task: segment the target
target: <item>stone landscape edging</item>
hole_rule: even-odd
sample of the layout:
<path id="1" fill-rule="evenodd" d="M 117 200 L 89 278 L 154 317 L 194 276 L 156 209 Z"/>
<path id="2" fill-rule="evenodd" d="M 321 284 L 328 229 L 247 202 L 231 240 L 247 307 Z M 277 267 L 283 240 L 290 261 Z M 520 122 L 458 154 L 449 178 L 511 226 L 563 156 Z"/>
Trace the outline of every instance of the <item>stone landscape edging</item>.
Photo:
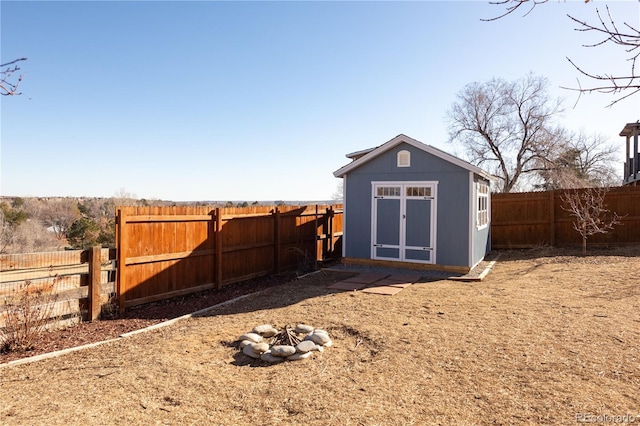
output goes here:
<path id="1" fill-rule="evenodd" d="M 144 328 L 121 334 L 117 337 L 103 341 L 95 342 L 51 352 L 15 360 L 0 364 L 0 369 L 7 367 L 22 365 L 56 357 L 75 352 L 95 347 L 114 342 L 139 334 L 155 330 L 169 326 L 179 321 L 190 318 L 202 315 L 217 308 L 236 302 L 250 296 L 261 294 L 270 289 L 267 289 L 256 292 L 243 295 L 199 310 L 192 313 L 161 322 Z M 297 278 L 298 279 L 323 271 L 321 269 L 304 275 Z"/>
<path id="2" fill-rule="evenodd" d="M 139 334 L 169 326 L 181 320 L 199 316 L 217 308 L 236 302 L 250 296 L 256 295 L 266 291 L 267 289 L 256 292 L 243 295 L 237 297 L 202 309 L 197 311 L 137 330 L 121 334 L 117 337 L 106 340 L 60 350 L 15 360 L 0 364 L 0 369 L 2 368 L 31 363 L 46 359 L 54 358 L 60 356 L 70 353 L 87 349 L 118 341 Z"/>
<path id="3" fill-rule="evenodd" d="M 448 279 L 453 281 L 474 282 L 479 282 L 483 280 L 487 276 L 490 271 L 495 265 L 501 256 L 501 253 L 498 253 L 496 257 L 491 261 L 488 264 L 485 268 L 479 275 L 475 276 L 464 275 L 459 277 L 449 277 Z"/>

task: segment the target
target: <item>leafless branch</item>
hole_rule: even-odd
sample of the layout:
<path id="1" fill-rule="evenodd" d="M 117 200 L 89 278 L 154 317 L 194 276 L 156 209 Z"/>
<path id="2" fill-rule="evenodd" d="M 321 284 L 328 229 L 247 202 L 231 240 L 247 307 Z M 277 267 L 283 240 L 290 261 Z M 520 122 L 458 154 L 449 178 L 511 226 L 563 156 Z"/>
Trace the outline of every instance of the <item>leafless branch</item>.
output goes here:
<path id="1" fill-rule="evenodd" d="M 9 62 L 4 64 L 0 64 L 0 68 L 3 67 L 14 64 L 18 62 L 27 60 L 26 56 L 25 58 L 20 58 Z"/>
<path id="2" fill-rule="evenodd" d="M 635 58 L 632 68 L 632 75 L 627 76 L 600 75 L 588 73 L 577 65 L 569 58 L 566 59 L 571 63 L 571 65 L 583 75 L 597 81 L 606 81 L 610 83 L 608 84 L 586 88 L 582 87 L 578 79 L 578 88 L 574 88 L 561 86 L 561 88 L 574 91 L 581 93 L 591 93 L 595 92 L 604 93 L 610 93 L 614 94 L 629 90 L 632 90 L 623 96 L 612 101 L 608 106 L 609 107 L 639 92 L 640 92 L 640 76 L 634 75 L 635 69 Z"/>
<path id="3" fill-rule="evenodd" d="M 20 67 L 16 63 L 27 60 L 27 58 L 21 58 L 8 62 L 4 64 L 0 64 L 0 79 L 0 94 L 4 96 L 13 96 L 22 94 L 17 90 L 25 74 L 19 74 L 16 81 L 14 82 L 9 81 L 16 72 L 20 71 Z M 8 67 L 5 70 L 4 67 Z"/>
<path id="4" fill-rule="evenodd" d="M 577 89 L 564 87 L 566 89 L 587 93 L 599 92 L 602 93 L 619 93 L 625 91 L 630 91 L 623 96 L 615 100 L 608 105 L 609 107 L 639 92 L 640 92 L 640 76 L 636 74 L 636 62 L 640 56 L 640 31 L 626 22 L 623 22 L 626 32 L 619 30 L 612 16 L 608 7 L 606 7 L 606 12 L 607 20 L 604 19 L 600 11 L 596 9 L 599 25 L 593 25 L 569 15 L 566 15 L 580 27 L 574 30 L 582 32 L 594 32 L 603 35 L 604 39 L 596 43 L 582 45 L 585 47 L 596 47 L 611 43 L 616 45 L 625 47 L 626 52 L 633 55 L 627 59 L 631 64 L 630 74 L 625 76 L 606 75 L 602 75 L 590 73 L 581 68 L 569 58 L 567 59 L 575 69 L 583 75 L 591 79 L 598 81 L 605 81 L 610 84 L 584 88 L 579 85 Z"/>
<path id="5" fill-rule="evenodd" d="M 538 4 L 542 4 L 547 2 L 549 0 L 497 0 L 488 2 L 493 5 L 508 5 L 509 3 L 513 3 L 506 7 L 506 12 L 499 16 L 493 18 L 485 19 L 481 19 L 481 21 L 487 21 L 485 22 L 495 21 L 509 15 L 517 10 L 527 3 L 531 7 L 522 16 L 527 16 Z"/>
<path id="6" fill-rule="evenodd" d="M 596 43 L 582 45 L 585 47 L 594 47 L 602 45 L 609 42 L 623 46 L 628 46 L 627 52 L 631 52 L 635 50 L 640 50 L 640 31 L 625 22 L 622 24 L 631 32 L 625 33 L 619 31 L 607 5 L 606 7 L 609 24 L 606 23 L 598 9 L 596 11 L 600 26 L 593 25 L 569 15 L 566 15 L 577 24 L 581 26 L 574 31 L 585 32 L 592 31 L 604 35 L 605 39 Z M 636 58 L 640 52 L 635 55 Z"/>
<path id="7" fill-rule="evenodd" d="M 630 55 L 626 60 L 630 63 L 630 72 L 626 75 L 600 75 L 586 71 L 571 60 L 567 58 L 570 63 L 580 74 L 593 80 L 608 83 L 590 87 L 583 87 L 578 80 L 577 88 L 562 87 L 566 89 L 575 91 L 581 94 L 586 93 L 624 94 L 607 105 L 609 107 L 640 92 L 640 77 L 636 70 L 636 63 L 640 57 L 640 29 L 626 22 L 618 25 L 611 14 L 609 7 L 605 5 L 607 14 L 602 13 L 596 8 L 597 23 L 593 24 L 570 15 L 566 15 L 578 26 L 574 31 L 585 32 L 592 32 L 602 36 L 602 40 L 589 44 L 583 44 L 583 47 L 600 47 L 608 44 L 612 44 L 623 47 L 626 53 Z M 526 5 L 530 7 L 523 16 L 527 15 L 539 4 L 547 3 L 549 0 L 498 0 L 488 2 L 493 5 L 506 6 L 506 12 L 496 17 L 488 19 L 480 19 L 484 21 L 494 21 L 511 14 Z M 585 0 L 586 4 L 591 0 Z M 580 100 L 579 95 L 576 104 Z"/>

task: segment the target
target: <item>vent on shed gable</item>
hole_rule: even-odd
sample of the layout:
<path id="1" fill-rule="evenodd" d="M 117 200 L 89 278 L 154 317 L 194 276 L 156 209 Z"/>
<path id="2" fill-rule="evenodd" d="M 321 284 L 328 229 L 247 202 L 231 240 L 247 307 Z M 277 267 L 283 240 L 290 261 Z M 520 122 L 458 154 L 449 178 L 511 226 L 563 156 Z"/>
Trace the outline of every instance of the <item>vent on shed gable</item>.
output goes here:
<path id="1" fill-rule="evenodd" d="M 410 167 L 410 152 L 406 150 L 402 150 L 397 153 L 397 167 Z"/>

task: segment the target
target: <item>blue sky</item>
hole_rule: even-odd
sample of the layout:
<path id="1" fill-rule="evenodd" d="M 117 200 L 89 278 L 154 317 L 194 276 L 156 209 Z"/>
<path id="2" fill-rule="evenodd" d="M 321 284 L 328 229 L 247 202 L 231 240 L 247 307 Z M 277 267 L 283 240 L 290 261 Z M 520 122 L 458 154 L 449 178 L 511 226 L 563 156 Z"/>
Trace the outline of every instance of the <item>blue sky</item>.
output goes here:
<path id="1" fill-rule="evenodd" d="M 28 56 L 22 67 L 27 73 L 21 87 L 23 96 L 1 99 L 1 194 L 23 196 L 112 196 L 122 189 L 140 198 L 182 201 L 219 200 L 330 200 L 340 181 L 331 174 L 349 161 L 344 154 L 382 144 L 400 133 L 455 154 L 463 155 L 447 142 L 445 114 L 465 84 L 497 77 L 513 80 L 532 72 L 549 78 L 552 95 L 565 98 L 562 124 L 571 129 L 603 134 L 622 148 L 624 140 L 617 135 L 626 123 L 640 119 L 640 95 L 608 108 L 612 95 L 584 95 L 574 109 L 577 94 L 559 88 L 576 85 L 577 73 L 566 60 L 567 56 L 593 73 L 628 73 L 627 55 L 617 49 L 581 47 L 598 39 L 575 30 L 566 13 L 594 21 L 596 8 L 608 4 L 614 17 L 640 27 L 640 1 L 585 2 L 581 0 L 544 4 L 525 17 L 518 14 L 490 23 L 479 21 L 502 11 L 486 1 L 335 2 L 127 2 L 1 2 L 1 62 Z"/>

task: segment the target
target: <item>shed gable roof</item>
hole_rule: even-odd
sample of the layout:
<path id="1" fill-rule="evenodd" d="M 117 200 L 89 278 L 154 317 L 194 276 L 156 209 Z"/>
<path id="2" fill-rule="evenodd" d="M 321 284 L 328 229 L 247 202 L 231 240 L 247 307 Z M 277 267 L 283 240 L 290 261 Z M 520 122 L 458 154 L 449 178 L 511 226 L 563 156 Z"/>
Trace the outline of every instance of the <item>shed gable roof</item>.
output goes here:
<path id="1" fill-rule="evenodd" d="M 468 170 L 485 178 L 491 180 L 495 180 L 495 177 L 481 169 L 467 162 L 436 148 L 418 141 L 403 134 L 401 134 L 375 148 L 358 151 L 347 155 L 348 158 L 354 158 L 354 161 L 344 166 L 333 173 L 335 177 L 340 178 L 369 161 L 381 155 L 402 143 L 406 143 L 427 153 L 442 159 L 462 168 Z"/>

